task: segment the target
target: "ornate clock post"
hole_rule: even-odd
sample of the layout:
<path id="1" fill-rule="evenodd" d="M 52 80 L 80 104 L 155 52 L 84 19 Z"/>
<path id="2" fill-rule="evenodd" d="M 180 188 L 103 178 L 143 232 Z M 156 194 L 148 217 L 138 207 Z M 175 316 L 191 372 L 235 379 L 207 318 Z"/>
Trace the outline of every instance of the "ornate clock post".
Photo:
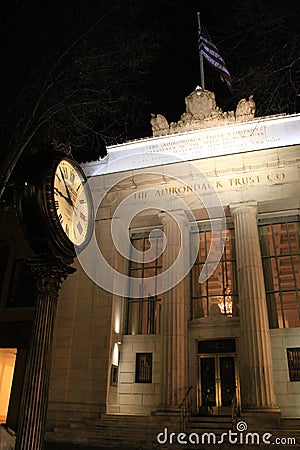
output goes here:
<path id="1" fill-rule="evenodd" d="M 52 346 L 54 322 L 59 290 L 61 283 L 67 276 L 75 271 L 75 269 L 65 264 L 62 260 L 57 259 L 49 260 L 43 260 L 36 258 L 29 262 L 31 270 L 36 280 L 37 286 L 37 293 L 35 315 L 31 340 L 27 362 L 19 418 L 15 450 L 36 449 L 41 449 L 43 446 L 43 441 L 47 408 L 50 373 L 51 352 Z"/>
<path id="2" fill-rule="evenodd" d="M 20 218 L 28 241 L 37 256 L 28 261 L 29 265 L 37 284 L 37 294 L 31 340 L 27 362 L 19 416 L 15 450 L 41 450 L 43 446 L 50 374 L 51 353 L 55 315 L 60 286 L 63 280 L 76 270 L 70 266 L 77 254 L 89 243 L 93 228 L 93 211 L 91 194 L 86 183 L 86 178 L 78 163 L 68 156 L 55 152 L 46 152 L 38 155 L 30 161 L 23 178 L 20 183 L 17 194 Z"/>

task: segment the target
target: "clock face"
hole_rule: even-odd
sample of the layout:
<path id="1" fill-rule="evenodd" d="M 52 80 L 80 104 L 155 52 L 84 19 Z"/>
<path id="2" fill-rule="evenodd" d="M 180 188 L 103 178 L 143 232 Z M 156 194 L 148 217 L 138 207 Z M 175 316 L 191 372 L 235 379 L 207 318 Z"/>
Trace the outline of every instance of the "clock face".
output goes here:
<path id="1" fill-rule="evenodd" d="M 85 181 L 82 173 L 75 163 L 67 159 L 62 159 L 57 166 L 55 171 L 53 187 L 54 193 L 55 210 L 61 226 L 65 234 L 72 243 L 77 246 L 83 245 L 87 238 L 90 229 L 91 207 L 91 203 L 86 189 L 84 185 Z"/>

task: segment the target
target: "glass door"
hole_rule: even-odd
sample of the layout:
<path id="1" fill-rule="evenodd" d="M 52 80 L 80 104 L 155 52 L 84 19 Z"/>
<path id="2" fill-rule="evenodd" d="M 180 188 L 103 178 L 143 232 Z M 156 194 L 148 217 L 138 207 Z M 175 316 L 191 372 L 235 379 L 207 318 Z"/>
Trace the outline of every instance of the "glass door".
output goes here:
<path id="1" fill-rule="evenodd" d="M 237 384 L 235 362 L 235 355 L 216 354 L 214 355 L 201 355 L 199 359 L 199 413 L 202 415 L 215 415 L 219 414 L 230 415 L 233 400 L 237 394 Z"/>
<path id="2" fill-rule="evenodd" d="M 211 413 L 213 413 L 214 409 L 217 405 L 216 388 L 216 357 L 201 357 L 200 360 L 201 387 L 201 403 L 202 413 L 205 415 Z"/>
<path id="3" fill-rule="evenodd" d="M 236 388 L 235 365 L 235 356 L 226 356 L 220 355 L 218 357 L 218 361 L 220 373 L 220 406 L 224 413 L 231 411 L 232 402 L 236 393 Z"/>

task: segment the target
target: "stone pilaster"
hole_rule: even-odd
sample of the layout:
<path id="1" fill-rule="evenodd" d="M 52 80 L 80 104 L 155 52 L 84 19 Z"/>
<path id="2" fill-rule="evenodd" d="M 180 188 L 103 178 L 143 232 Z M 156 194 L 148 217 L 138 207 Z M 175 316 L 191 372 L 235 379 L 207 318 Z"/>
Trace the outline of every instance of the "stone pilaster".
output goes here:
<path id="1" fill-rule="evenodd" d="M 263 271 L 259 239 L 257 223 L 257 203 L 250 203 L 231 205 L 230 209 L 234 220 L 235 228 L 237 263 L 237 273 L 239 294 L 241 337 L 241 346 L 239 350 L 240 357 L 242 405 L 244 410 L 278 411 L 275 402 L 274 386 L 272 366 L 270 338 Z"/>
<path id="2" fill-rule="evenodd" d="M 35 278 L 37 285 L 37 294 L 35 310 L 35 316 L 32 329 L 32 333 L 25 373 L 16 440 L 15 450 L 39 450 L 43 448 L 43 441 L 47 408 L 50 373 L 51 353 L 53 337 L 53 331 L 58 295 L 61 282 L 69 273 L 73 273 L 75 269 L 65 265 L 59 259 L 52 262 L 37 259 L 28 261 Z"/>
<path id="3" fill-rule="evenodd" d="M 161 409 L 168 410 L 176 409 L 182 400 L 186 392 L 188 379 L 187 350 L 187 331 L 188 309 L 186 283 L 186 277 L 178 283 L 185 271 L 188 261 L 188 222 L 185 213 L 182 211 L 172 213 L 173 218 L 169 215 L 165 213 L 160 214 L 167 241 L 167 246 L 163 255 L 163 262 L 164 284 L 172 287 L 163 294 L 161 325 L 162 353 L 162 377 L 161 400 Z M 187 246 L 183 252 L 178 265 L 175 270 L 166 271 L 175 261 L 182 247 Z M 180 227 L 183 234 L 181 239 Z"/>

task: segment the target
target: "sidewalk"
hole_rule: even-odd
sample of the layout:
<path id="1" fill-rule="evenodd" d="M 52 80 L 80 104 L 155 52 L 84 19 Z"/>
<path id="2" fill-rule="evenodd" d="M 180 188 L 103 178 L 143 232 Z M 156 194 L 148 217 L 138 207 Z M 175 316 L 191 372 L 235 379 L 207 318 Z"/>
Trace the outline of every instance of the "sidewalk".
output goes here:
<path id="1" fill-rule="evenodd" d="M 45 442 L 44 446 L 44 450 L 108 450 L 106 446 L 84 446 L 65 443 L 59 443 Z M 126 447 L 122 446 L 122 448 L 118 447 L 109 447 L 109 450 L 139 450 L 137 449 L 132 449 L 132 447 Z M 143 449 L 138 449 L 141 450 Z"/>
<path id="2" fill-rule="evenodd" d="M 109 449 L 104 446 L 86 446 L 76 445 L 64 443 L 50 443 L 45 443 L 44 450 L 144 450 L 143 446 L 139 448 L 125 447 L 109 447 Z M 220 445 L 208 445 L 200 446 L 204 449 L 212 449 L 213 447 L 219 450 L 234 450 L 234 448 L 238 448 L 240 450 L 270 450 L 270 445 L 253 445 L 249 444 L 237 445 L 224 444 Z M 177 446 L 179 445 L 169 446 L 161 445 L 161 450 L 172 450 L 172 446 L 174 450 L 183 449 L 195 449 L 198 447 L 196 445 L 192 446 Z M 295 450 L 300 448 L 298 444 L 294 445 L 284 446 L 280 445 L 276 445 L 276 450 L 285 450 L 288 448 L 291 450 Z M 160 448 L 157 446 L 152 447 L 155 449 Z"/>

